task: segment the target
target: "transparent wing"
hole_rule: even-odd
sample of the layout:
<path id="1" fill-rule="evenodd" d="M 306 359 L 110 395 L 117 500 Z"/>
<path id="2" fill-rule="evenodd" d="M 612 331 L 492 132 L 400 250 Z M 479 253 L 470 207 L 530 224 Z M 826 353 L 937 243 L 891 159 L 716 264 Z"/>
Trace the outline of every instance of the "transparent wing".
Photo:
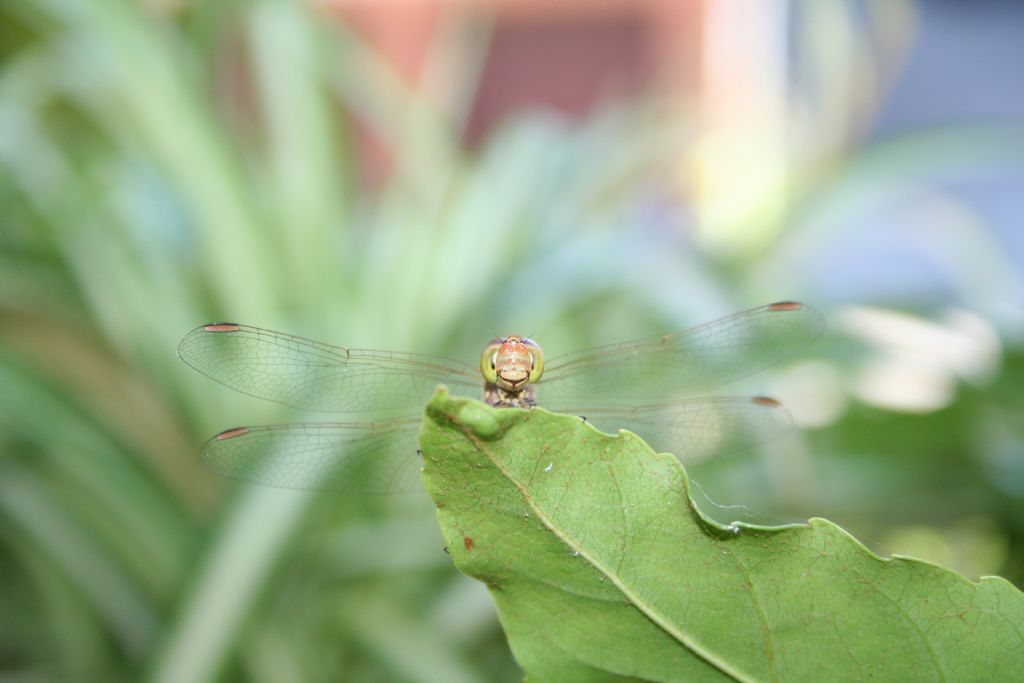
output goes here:
<path id="1" fill-rule="evenodd" d="M 556 357 L 549 362 L 537 391 L 538 405 L 564 413 L 572 403 L 615 404 L 633 400 L 656 401 L 671 397 L 701 394 L 757 371 L 791 355 L 820 334 L 824 327 L 822 316 L 812 308 L 793 302 L 781 302 L 745 311 L 698 327 L 652 339 L 629 342 L 591 349 Z"/>
<path id="2" fill-rule="evenodd" d="M 792 433 L 794 426 L 791 416 L 781 403 L 767 397 L 731 397 L 724 396 L 690 398 L 662 404 L 617 407 L 605 406 L 580 407 L 567 412 L 582 416 L 599 429 L 614 434 L 620 429 L 626 429 L 642 437 L 658 452 L 670 452 L 686 463 L 698 462 L 715 455 L 739 452 L 760 444 L 784 437 Z"/>
<path id="3" fill-rule="evenodd" d="M 480 395 L 482 383 L 478 370 L 456 361 L 414 354 L 344 348 L 282 333 L 234 323 L 216 323 L 199 327 L 183 337 L 177 352 L 183 361 L 201 373 L 240 392 L 305 410 L 325 412 L 364 412 L 406 414 L 412 409 L 421 409 L 439 383 L 447 384 L 454 394 Z"/>
<path id="4" fill-rule="evenodd" d="M 416 438 L 420 422 L 418 418 L 358 423 L 306 423 L 270 426 L 242 427 L 225 431 L 210 439 L 202 448 L 203 460 L 218 473 L 226 477 L 286 488 L 309 489 L 331 489 L 353 494 L 379 494 L 414 491 L 419 489 L 420 458 L 417 453 Z"/>

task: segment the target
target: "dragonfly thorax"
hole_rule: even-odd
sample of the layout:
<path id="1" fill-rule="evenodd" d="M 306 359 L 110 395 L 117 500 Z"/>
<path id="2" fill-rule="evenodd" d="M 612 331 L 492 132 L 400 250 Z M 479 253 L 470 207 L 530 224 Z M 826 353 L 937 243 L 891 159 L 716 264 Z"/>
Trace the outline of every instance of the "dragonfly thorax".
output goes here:
<path id="1" fill-rule="evenodd" d="M 485 401 L 492 405 L 504 407 L 532 407 L 535 403 L 535 391 L 532 385 L 540 379 L 543 372 L 543 353 L 539 345 L 531 339 L 514 335 L 503 338 L 496 338 L 489 343 L 481 355 L 481 371 L 485 380 Z"/>

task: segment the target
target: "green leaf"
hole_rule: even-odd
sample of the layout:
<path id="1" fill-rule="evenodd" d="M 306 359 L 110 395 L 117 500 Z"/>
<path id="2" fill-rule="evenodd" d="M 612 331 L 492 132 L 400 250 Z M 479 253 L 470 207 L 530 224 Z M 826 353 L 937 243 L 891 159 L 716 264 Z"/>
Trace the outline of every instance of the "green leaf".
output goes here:
<path id="1" fill-rule="evenodd" d="M 472 400 L 452 398 L 442 388 L 429 404 L 421 439 L 426 487 L 435 501 L 442 530 L 457 568 L 489 586 L 516 658 L 533 682 L 650 681 L 801 681 L 880 680 L 923 681 L 1018 680 L 1024 665 L 1024 595 L 1007 581 L 991 576 L 974 583 L 947 569 L 909 558 L 880 559 L 828 520 L 812 519 L 808 524 L 769 528 L 738 524 L 722 527 L 702 515 L 690 498 L 687 474 L 673 455 L 654 453 L 639 437 L 627 432 L 606 436 L 577 417 L 553 414 L 543 410 L 494 409 Z"/>

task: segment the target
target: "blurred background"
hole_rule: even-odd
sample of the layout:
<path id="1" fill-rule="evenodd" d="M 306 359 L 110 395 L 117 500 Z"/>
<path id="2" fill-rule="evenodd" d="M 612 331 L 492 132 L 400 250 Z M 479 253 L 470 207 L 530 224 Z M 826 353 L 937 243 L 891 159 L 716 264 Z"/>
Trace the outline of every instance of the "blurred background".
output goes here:
<path id="1" fill-rule="evenodd" d="M 176 343 L 192 327 L 213 320 L 235 320 L 351 346 L 441 354 L 474 364 L 484 342 L 498 333 L 531 333 L 551 355 L 601 343 L 661 334 L 780 298 L 807 301 L 829 318 L 827 334 L 787 362 L 727 391 L 771 394 L 786 402 L 803 429 L 797 437 L 691 467 L 703 509 L 717 519 L 779 523 L 821 516 L 837 521 L 876 551 L 928 558 L 974 577 L 997 573 L 1024 587 L 1024 6 L 1012 1 L 854 0 L 459 0 L 190 2 L 186 0 L 11 0 L 0 12 L 0 681 L 521 681 L 484 588 L 453 570 L 426 495 L 360 498 L 233 484 L 205 471 L 196 455 L 203 440 L 223 428 L 295 418 L 201 377 L 175 358 Z"/>

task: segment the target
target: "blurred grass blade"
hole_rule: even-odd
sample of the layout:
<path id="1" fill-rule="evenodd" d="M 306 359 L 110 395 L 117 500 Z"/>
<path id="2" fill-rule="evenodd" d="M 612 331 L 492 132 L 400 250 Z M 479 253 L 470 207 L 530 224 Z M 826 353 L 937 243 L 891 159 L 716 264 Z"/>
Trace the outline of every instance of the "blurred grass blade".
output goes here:
<path id="1" fill-rule="evenodd" d="M 348 209 L 350 180 L 343 173 L 341 165 L 345 148 L 339 146 L 339 111 L 333 109 L 327 86 L 327 42 L 312 17 L 298 6 L 287 3 L 261 2 L 256 4 L 249 19 L 251 51 L 258 95 L 265 125 L 271 176 L 263 181 L 274 189 L 266 194 L 268 200 L 276 200 L 272 220 L 281 226 L 280 234 L 285 247 L 277 268 L 295 274 L 283 295 L 298 303 L 317 298 L 320 291 L 346 291 L 340 286 L 354 275 L 339 261 L 347 242 L 351 242 L 350 227 L 337 219 Z M 331 280 L 323 281 L 323 274 L 330 274 Z"/>
<path id="2" fill-rule="evenodd" d="M 241 627 L 254 605 L 309 501 L 310 493 L 259 487 L 245 487 L 234 502 L 219 531 L 177 619 L 169 631 L 147 679 L 153 683 L 201 682 L 214 680 L 239 636 Z"/>
<path id="3" fill-rule="evenodd" d="M 135 659 L 141 659 L 151 646 L 159 625 L 159 617 L 154 605 L 147 601 L 121 567 L 92 543 L 72 516 L 50 497 L 45 483 L 5 459 L 0 461 L 0 507 L 4 517 L 15 525 L 50 557 L 50 563 L 61 567 L 67 579 L 88 597 L 91 607 L 105 619 L 111 632 L 116 634 L 120 645 Z"/>

